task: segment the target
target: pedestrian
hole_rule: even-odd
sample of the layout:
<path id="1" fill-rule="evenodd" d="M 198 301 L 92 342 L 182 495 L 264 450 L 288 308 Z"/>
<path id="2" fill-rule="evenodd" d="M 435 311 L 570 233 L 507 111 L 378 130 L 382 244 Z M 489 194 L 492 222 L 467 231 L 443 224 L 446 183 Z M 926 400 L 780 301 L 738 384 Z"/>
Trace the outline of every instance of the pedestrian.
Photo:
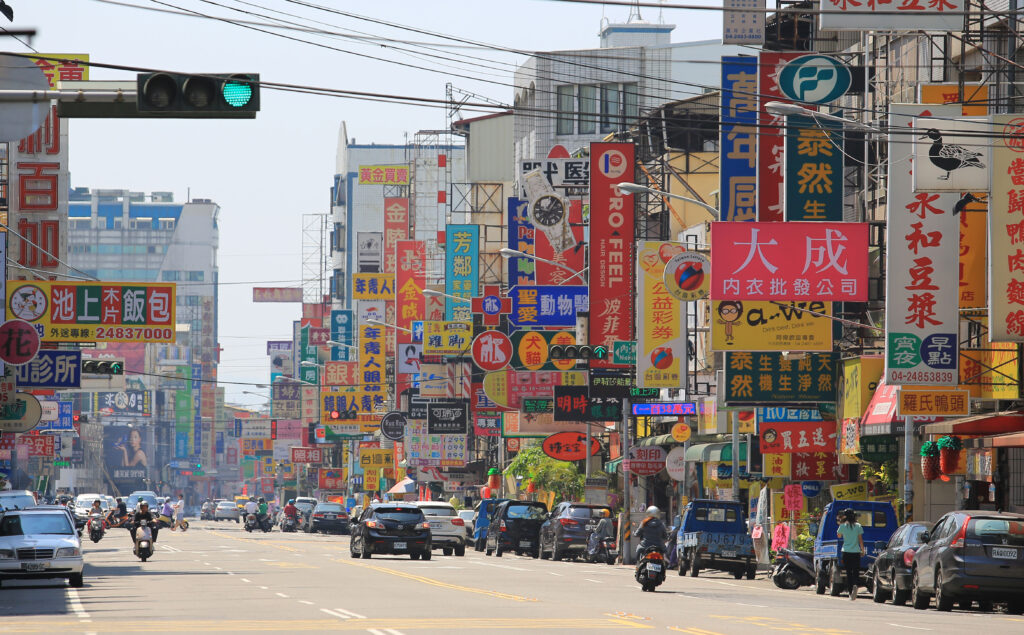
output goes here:
<path id="1" fill-rule="evenodd" d="M 175 529 L 172 522 L 174 515 L 174 511 L 171 502 L 171 496 L 166 496 L 161 511 L 161 516 L 164 516 L 168 519 L 165 521 L 170 527 L 173 532 Z"/>
<path id="2" fill-rule="evenodd" d="M 178 500 L 174 503 L 175 518 L 173 528 L 181 527 L 184 531 L 183 519 L 184 521 L 184 505 L 183 494 L 179 494 Z"/>
<path id="3" fill-rule="evenodd" d="M 863 535 L 863 527 L 856 521 L 856 512 L 850 508 L 843 510 L 843 522 L 838 526 L 837 537 L 843 541 L 842 550 L 843 565 L 846 575 L 849 592 L 849 597 L 852 602 L 856 599 L 858 584 L 858 578 L 860 570 L 861 557 L 864 552 Z"/>

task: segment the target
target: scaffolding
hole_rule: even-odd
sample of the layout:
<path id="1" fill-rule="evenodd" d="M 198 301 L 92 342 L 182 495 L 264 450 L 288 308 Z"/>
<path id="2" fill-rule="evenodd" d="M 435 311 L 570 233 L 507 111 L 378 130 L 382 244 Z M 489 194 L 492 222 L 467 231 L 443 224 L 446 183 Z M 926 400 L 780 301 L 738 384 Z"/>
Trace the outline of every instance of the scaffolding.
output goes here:
<path id="1" fill-rule="evenodd" d="M 304 304 L 318 304 L 324 301 L 327 291 L 326 282 L 329 276 L 328 251 L 325 247 L 328 234 L 328 228 L 329 216 L 325 214 L 303 214 L 302 219 L 302 296 Z"/>

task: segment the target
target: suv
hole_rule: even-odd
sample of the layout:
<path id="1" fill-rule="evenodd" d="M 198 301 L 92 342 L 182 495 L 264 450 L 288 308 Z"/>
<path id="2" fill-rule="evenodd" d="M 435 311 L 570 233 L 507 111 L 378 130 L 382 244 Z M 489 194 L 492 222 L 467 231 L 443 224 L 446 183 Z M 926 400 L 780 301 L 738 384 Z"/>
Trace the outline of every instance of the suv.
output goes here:
<path id="1" fill-rule="evenodd" d="M 321 532 L 329 532 L 348 533 L 350 524 L 349 516 L 341 503 L 331 502 L 319 502 L 313 510 L 307 525 L 307 531 L 312 533 Z"/>
<path id="2" fill-rule="evenodd" d="M 927 609 L 934 595 L 937 610 L 948 611 L 958 602 L 963 609 L 976 600 L 982 608 L 990 608 L 992 601 L 1007 603 L 1007 613 L 1014 615 L 1024 614 L 1024 515 L 973 511 L 954 511 L 946 514 L 927 532 L 920 536 L 923 543 L 913 556 L 911 599 L 915 609 Z"/>
<path id="3" fill-rule="evenodd" d="M 11 490 L 0 492 L 0 511 L 15 509 L 24 509 L 37 506 L 37 502 L 32 492 L 28 490 Z"/>
<path id="4" fill-rule="evenodd" d="M 465 521 L 458 514 L 452 505 L 445 502 L 420 501 L 414 503 L 420 508 L 430 525 L 432 540 L 432 549 L 442 548 L 444 555 L 449 556 L 453 554 L 464 557 L 466 544 Z"/>
<path id="5" fill-rule="evenodd" d="M 541 559 L 549 555 L 553 560 L 558 561 L 565 557 L 577 557 L 585 553 L 590 535 L 595 530 L 600 519 L 604 517 L 611 517 L 611 507 L 573 502 L 564 502 L 556 505 L 547 521 L 540 527 L 539 546 Z"/>
<path id="6" fill-rule="evenodd" d="M 513 551 L 520 555 L 529 554 L 536 558 L 540 555 L 539 539 L 541 526 L 548 517 L 547 508 L 545 503 L 513 500 L 509 500 L 500 504 L 495 510 L 487 532 L 485 548 L 485 554 L 489 556 L 493 554 L 500 558 L 505 551 Z"/>
<path id="7" fill-rule="evenodd" d="M 394 502 L 396 503 L 374 503 L 363 510 L 357 522 L 351 524 L 350 554 L 352 558 L 359 557 L 369 559 L 373 553 L 384 554 L 397 554 L 408 553 L 413 560 L 419 559 L 430 560 L 432 537 L 429 524 L 420 508 L 410 503 Z"/>
<path id="8" fill-rule="evenodd" d="M 83 563 L 80 540 L 68 510 L 55 507 L 39 507 L 5 511 L 0 514 L 0 580 L 11 579 L 67 578 L 72 587 L 83 587 Z"/>

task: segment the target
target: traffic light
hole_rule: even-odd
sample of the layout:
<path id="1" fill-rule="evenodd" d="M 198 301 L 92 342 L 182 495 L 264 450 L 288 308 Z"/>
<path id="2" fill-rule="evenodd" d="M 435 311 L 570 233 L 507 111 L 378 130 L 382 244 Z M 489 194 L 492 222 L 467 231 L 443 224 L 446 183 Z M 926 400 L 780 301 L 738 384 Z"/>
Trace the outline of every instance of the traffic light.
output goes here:
<path id="1" fill-rule="evenodd" d="M 330 412 L 330 418 L 333 420 L 347 420 L 356 419 L 358 416 L 358 412 L 354 411 L 342 411 L 334 410 Z"/>
<path id="2" fill-rule="evenodd" d="M 141 73 L 137 75 L 137 108 L 139 113 L 147 113 L 151 116 L 162 116 L 184 118 L 254 118 L 260 109 L 259 86 L 259 73 L 207 74 L 158 73 Z"/>
<path id="3" fill-rule="evenodd" d="M 117 359 L 117 360 L 82 360 L 81 373 L 84 375 L 117 376 L 124 374 L 124 360 Z"/>
<path id="4" fill-rule="evenodd" d="M 78 423 L 88 423 L 88 415 L 80 413 L 73 413 L 73 422 Z"/>
<path id="5" fill-rule="evenodd" d="M 554 360 L 587 360 L 594 359 L 603 360 L 608 357 L 608 348 L 603 345 L 577 345 L 554 345 L 549 348 L 549 359 Z"/>
<path id="6" fill-rule="evenodd" d="M 278 421 L 275 419 L 271 419 L 270 436 L 272 441 L 277 439 L 277 425 Z"/>

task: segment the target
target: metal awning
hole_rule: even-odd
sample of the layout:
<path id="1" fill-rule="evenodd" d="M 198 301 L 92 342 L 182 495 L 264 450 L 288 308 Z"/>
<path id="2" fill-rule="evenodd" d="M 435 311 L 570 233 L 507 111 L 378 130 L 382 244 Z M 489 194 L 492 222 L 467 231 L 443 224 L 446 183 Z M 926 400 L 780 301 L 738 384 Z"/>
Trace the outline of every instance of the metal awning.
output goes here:
<path id="1" fill-rule="evenodd" d="M 963 441 L 965 449 L 975 449 L 1007 447 L 1024 447 L 1024 432 L 1012 432 L 1004 434 L 964 439 Z"/>
<path id="2" fill-rule="evenodd" d="M 709 453 L 708 460 L 712 462 L 731 462 L 732 458 L 732 443 L 716 444 L 721 446 L 720 448 L 712 449 Z M 746 452 L 746 442 L 741 442 L 739 449 L 740 460 L 745 462 Z"/>
<path id="3" fill-rule="evenodd" d="M 609 474 L 614 474 L 618 471 L 619 467 L 622 462 L 622 457 L 620 457 L 607 462 L 604 465 L 604 471 Z"/>
<path id="4" fill-rule="evenodd" d="M 649 446 L 657 446 L 673 444 L 679 444 L 681 443 L 674 440 L 671 434 L 660 435 L 639 439 L 635 445 L 644 447 Z"/>
<path id="5" fill-rule="evenodd" d="M 692 444 L 686 451 L 684 457 L 684 461 L 701 462 L 706 462 L 710 460 L 710 454 L 714 449 L 721 453 L 721 448 L 731 444 L 721 443 Z"/>
<path id="6" fill-rule="evenodd" d="M 1024 413 L 1018 412 L 998 413 L 978 415 L 925 425 L 921 430 L 926 434 L 955 434 L 978 435 L 998 435 L 1016 432 L 1024 432 Z"/>

